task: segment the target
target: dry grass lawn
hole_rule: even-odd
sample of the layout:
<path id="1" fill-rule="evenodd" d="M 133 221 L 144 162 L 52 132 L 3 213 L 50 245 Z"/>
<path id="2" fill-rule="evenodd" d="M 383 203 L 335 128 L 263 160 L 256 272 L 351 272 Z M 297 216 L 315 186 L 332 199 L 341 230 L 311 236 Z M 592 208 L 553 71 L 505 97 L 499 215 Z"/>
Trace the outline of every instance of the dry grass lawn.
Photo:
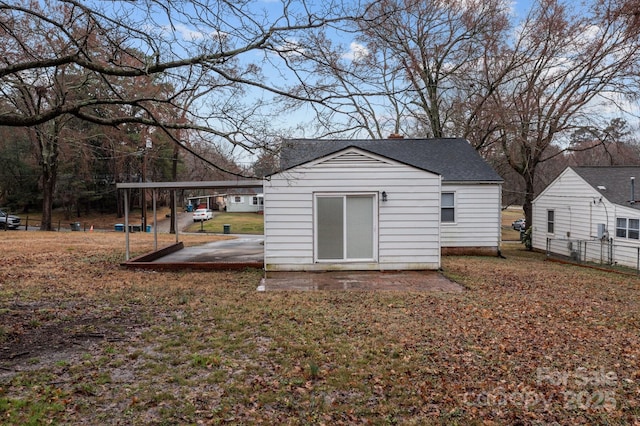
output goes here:
<path id="1" fill-rule="evenodd" d="M 504 249 L 507 259 L 474 257 L 444 257 L 444 272 L 467 288 L 464 293 L 342 292 L 255 292 L 261 272 L 157 272 L 126 270 L 118 265 L 124 254 L 122 233 L 81 233 L 1 232 L 0 271 L 0 423 L 9 424 L 303 424 L 567 424 L 637 424 L 640 413 L 640 282 L 634 277 L 545 262 L 543 256 L 523 251 L 517 243 Z M 151 235 L 132 234 L 132 246 L 141 253 L 151 247 Z M 207 236 L 182 236 L 191 244 Z"/>

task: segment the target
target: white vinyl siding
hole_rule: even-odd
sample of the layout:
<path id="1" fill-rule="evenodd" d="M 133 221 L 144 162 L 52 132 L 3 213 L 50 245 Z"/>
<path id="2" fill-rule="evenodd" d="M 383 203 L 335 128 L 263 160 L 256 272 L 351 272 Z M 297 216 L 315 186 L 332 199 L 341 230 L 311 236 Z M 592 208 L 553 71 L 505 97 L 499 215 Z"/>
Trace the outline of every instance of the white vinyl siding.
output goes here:
<path id="1" fill-rule="evenodd" d="M 263 198 L 255 195 L 249 194 L 244 195 L 229 195 L 227 198 L 226 211 L 231 213 L 244 212 L 258 212 L 263 210 Z"/>
<path id="2" fill-rule="evenodd" d="M 546 250 L 546 238 L 590 239 L 597 235 L 597 224 L 607 222 L 607 216 L 612 214 L 612 209 L 599 201 L 601 197 L 599 193 L 589 185 L 571 169 L 567 169 L 533 202 L 532 237 L 533 247 Z M 554 210 L 554 230 L 553 235 L 548 233 L 548 210 Z M 613 233 L 615 228 L 612 222 L 606 226 Z"/>
<path id="3" fill-rule="evenodd" d="M 607 254 L 608 238 L 614 238 L 613 262 L 636 268 L 640 243 L 636 236 L 640 237 L 640 211 L 633 208 L 611 203 L 604 196 L 585 181 L 572 168 L 567 168 L 533 201 L 532 242 L 535 249 L 546 251 L 549 243 L 551 252 L 570 257 L 580 241 L 583 258 L 592 261 L 599 262 L 606 259 Z M 554 211 L 554 234 L 548 233 L 548 220 L 547 213 L 550 209 Z M 607 233 L 603 239 L 598 238 L 598 228 L 600 224 L 604 225 Z M 587 242 L 585 247 L 583 241 Z"/>
<path id="4" fill-rule="evenodd" d="M 500 247 L 501 229 L 501 213 L 500 209 L 501 201 L 501 184 L 455 184 L 443 182 L 442 187 L 442 193 L 455 193 L 455 222 L 448 223 L 444 221 L 441 224 L 441 241 L 442 247 L 471 247 L 496 248 Z"/>
<path id="5" fill-rule="evenodd" d="M 390 270 L 395 269 L 436 269 L 440 267 L 440 176 L 355 149 L 349 149 L 337 154 L 272 176 L 264 182 L 265 206 L 265 269 L 270 270 L 327 270 L 328 264 L 316 262 L 314 252 L 314 194 L 376 194 L 377 212 L 377 260 L 331 264 L 330 269 Z M 389 201 L 383 202 L 380 195 L 385 190 Z"/>

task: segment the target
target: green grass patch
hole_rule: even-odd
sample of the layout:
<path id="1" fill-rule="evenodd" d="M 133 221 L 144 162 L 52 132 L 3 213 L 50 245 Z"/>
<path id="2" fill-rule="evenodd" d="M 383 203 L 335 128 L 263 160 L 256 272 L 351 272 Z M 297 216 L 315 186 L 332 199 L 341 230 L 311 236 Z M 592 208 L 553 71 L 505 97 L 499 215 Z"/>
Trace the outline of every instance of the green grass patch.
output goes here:
<path id="1" fill-rule="evenodd" d="M 0 413 L 2 416 L 1 424 L 30 425 L 34 425 L 51 424 L 52 420 L 56 418 L 65 411 L 65 407 L 69 400 L 67 394 L 60 389 L 48 386 L 34 386 L 28 395 L 18 398 L 4 397 L 0 396 Z"/>
<path id="2" fill-rule="evenodd" d="M 264 219 L 263 215 L 255 213 L 237 213 L 215 212 L 213 219 L 208 221 L 195 223 L 189 226 L 188 232 L 197 232 L 201 230 L 205 232 L 220 233 L 224 233 L 224 225 L 229 225 L 231 234 L 264 234 Z"/>

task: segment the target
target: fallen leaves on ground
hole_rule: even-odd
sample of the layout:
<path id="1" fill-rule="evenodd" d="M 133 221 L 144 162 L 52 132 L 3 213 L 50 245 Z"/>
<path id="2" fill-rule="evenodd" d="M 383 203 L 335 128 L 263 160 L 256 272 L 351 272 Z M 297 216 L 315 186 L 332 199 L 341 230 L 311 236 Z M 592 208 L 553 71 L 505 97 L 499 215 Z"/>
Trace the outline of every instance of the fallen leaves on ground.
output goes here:
<path id="1" fill-rule="evenodd" d="M 124 247 L 124 237 L 115 233 L 71 233 L 3 232 L 0 271 L 0 417 L 4 423 L 123 424 L 362 424 L 396 423 L 407 424 L 634 424 L 639 417 L 640 289 L 638 278 L 546 262 L 540 254 L 521 251 L 519 246 L 503 251 L 507 259 L 480 257 L 443 257 L 445 273 L 466 287 L 463 293 L 351 292 L 256 292 L 261 272 L 153 272 L 120 268 Z M 153 243 L 149 235 L 134 234 L 132 244 L 142 254 Z M 202 236 L 186 236 L 188 245 L 202 242 Z"/>

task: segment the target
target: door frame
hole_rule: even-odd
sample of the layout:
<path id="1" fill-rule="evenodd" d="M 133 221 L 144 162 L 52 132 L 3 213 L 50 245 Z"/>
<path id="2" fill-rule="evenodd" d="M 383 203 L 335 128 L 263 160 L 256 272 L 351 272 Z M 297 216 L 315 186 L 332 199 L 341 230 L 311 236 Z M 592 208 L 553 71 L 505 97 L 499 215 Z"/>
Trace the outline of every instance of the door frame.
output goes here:
<path id="1" fill-rule="evenodd" d="M 314 250 L 313 255 L 315 263 L 360 263 L 364 262 L 371 263 L 378 263 L 378 257 L 379 218 L 378 213 L 378 192 L 371 191 L 353 192 L 323 192 L 313 192 L 313 212 L 312 216 L 313 224 L 313 246 Z M 372 250 L 373 258 L 345 258 L 347 253 L 347 243 L 346 239 L 347 229 L 347 217 L 345 213 L 347 206 L 346 199 L 351 196 L 370 197 L 372 200 Z M 318 215 L 317 211 L 318 205 L 317 199 L 323 197 L 342 197 L 345 201 L 343 204 L 343 259 L 318 259 L 318 237 L 319 233 L 318 226 Z"/>

